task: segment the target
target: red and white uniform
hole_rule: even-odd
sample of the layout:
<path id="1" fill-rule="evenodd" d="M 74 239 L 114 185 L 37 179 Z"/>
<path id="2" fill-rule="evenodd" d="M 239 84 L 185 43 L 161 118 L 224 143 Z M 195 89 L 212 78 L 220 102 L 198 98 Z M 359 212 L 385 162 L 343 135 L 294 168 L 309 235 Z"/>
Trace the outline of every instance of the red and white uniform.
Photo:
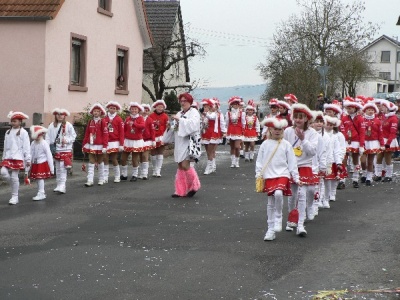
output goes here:
<path id="1" fill-rule="evenodd" d="M 16 129 L 12 128 L 6 132 L 4 142 L 4 149 L 2 159 L 1 166 L 11 170 L 24 170 L 25 164 L 31 161 L 30 142 L 28 132 L 24 128 L 20 128 Z"/>
<path id="2" fill-rule="evenodd" d="M 399 146 L 396 138 L 397 136 L 398 123 L 398 119 L 395 113 L 396 112 L 388 112 L 390 113 L 386 114 L 382 121 L 382 125 L 383 137 L 385 148 L 385 152 L 392 152 L 397 151 L 399 150 Z M 389 147 L 385 146 L 389 144 Z"/>
<path id="3" fill-rule="evenodd" d="M 147 151 L 153 149 L 156 145 L 155 132 L 154 127 L 154 123 L 153 119 L 149 116 L 145 116 L 143 117 L 145 120 L 145 126 L 143 131 L 144 151 Z"/>
<path id="4" fill-rule="evenodd" d="M 226 113 L 226 118 L 227 134 L 226 138 L 232 140 L 243 140 L 243 131 L 246 125 L 245 114 L 241 109 L 237 109 L 231 108 L 231 110 Z"/>
<path id="5" fill-rule="evenodd" d="M 30 177 L 34 179 L 46 179 L 51 177 L 51 174 L 54 174 L 54 166 L 52 153 L 51 153 L 49 144 L 43 139 L 39 141 L 34 140 L 31 144 L 31 156 L 32 162 L 30 172 Z"/>
<path id="6" fill-rule="evenodd" d="M 107 113 L 107 115 L 104 119 L 107 125 L 109 135 L 107 151 L 108 154 L 113 153 L 118 153 L 119 151 L 119 147 L 123 145 L 124 143 L 124 122 L 120 116 L 116 113 L 113 114 Z"/>
<path id="7" fill-rule="evenodd" d="M 222 137 L 223 133 L 221 125 L 222 125 L 221 116 L 223 119 L 223 115 L 219 112 L 207 112 L 206 114 L 202 116 L 202 126 L 201 143 L 204 144 L 220 144 L 222 141 Z"/>
<path id="8" fill-rule="evenodd" d="M 162 138 L 168 126 L 169 120 L 169 119 L 168 115 L 164 112 L 163 112 L 159 114 L 156 112 L 152 112 L 149 116 L 153 121 L 155 136 L 156 145 L 155 149 L 163 145 Z"/>
<path id="9" fill-rule="evenodd" d="M 87 153 L 96 154 L 103 154 L 102 150 L 107 148 L 109 135 L 106 121 L 102 118 L 95 118 L 90 120 L 86 128 L 85 135 L 83 141 L 83 152 Z"/>
<path id="10" fill-rule="evenodd" d="M 258 138 L 260 131 L 260 123 L 256 114 L 250 115 L 252 116 L 247 115 L 245 116 L 246 124 L 244 130 L 244 136 L 243 141 L 246 142 L 254 142 L 258 140 Z"/>
<path id="11" fill-rule="evenodd" d="M 359 148 L 365 146 L 365 131 L 364 118 L 356 113 L 352 115 L 344 115 L 342 118 L 342 124 L 341 129 L 344 136 L 347 142 L 347 152 L 359 153 Z"/>
<path id="12" fill-rule="evenodd" d="M 137 114 L 135 115 L 130 115 L 125 121 L 124 127 L 125 131 L 124 152 L 143 152 L 144 150 L 143 131 L 145 127 L 145 120 L 141 115 Z"/>
<path id="13" fill-rule="evenodd" d="M 384 144 L 382 126 L 380 119 L 374 114 L 375 115 L 369 116 L 365 115 L 364 117 L 365 137 L 365 154 L 372 154 L 377 153 L 381 151 L 380 148 L 384 146 Z"/>

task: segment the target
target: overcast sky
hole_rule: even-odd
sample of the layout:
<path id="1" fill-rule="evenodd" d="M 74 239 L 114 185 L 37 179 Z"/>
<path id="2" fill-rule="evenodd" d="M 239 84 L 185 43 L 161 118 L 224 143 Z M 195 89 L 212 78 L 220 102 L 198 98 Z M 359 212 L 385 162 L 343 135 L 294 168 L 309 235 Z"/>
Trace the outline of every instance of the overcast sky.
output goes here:
<path id="1" fill-rule="evenodd" d="M 186 25 L 190 24 L 186 31 L 189 36 L 198 40 L 206 48 L 207 54 L 205 58 L 201 60 L 195 58 L 190 66 L 191 81 L 196 80 L 201 80 L 201 87 L 221 87 L 248 84 L 258 84 L 265 83 L 255 68 L 258 63 L 265 62 L 266 51 L 277 24 L 300 11 L 294 0 L 180 0 L 182 10 L 183 20 Z M 366 10 L 364 14 L 365 20 L 377 23 L 382 27 L 377 37 L 384 34 L 392 37 L 400 37 L 400 26 L 395 25 L 400 14 L 400 0 L 366 0 Z M 346 3 L 351 3 L 351 0 L 342 0 Z"/>

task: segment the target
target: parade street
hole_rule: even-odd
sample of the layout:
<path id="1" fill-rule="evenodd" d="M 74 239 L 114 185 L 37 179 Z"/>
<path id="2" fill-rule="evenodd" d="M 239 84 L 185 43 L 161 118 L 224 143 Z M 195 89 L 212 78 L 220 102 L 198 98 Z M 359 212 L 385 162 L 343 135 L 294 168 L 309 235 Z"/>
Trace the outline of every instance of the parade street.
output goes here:
<path id="1" fill-rule="evenodd" d="M 279 232 L 273 242 L 263 242 L 266 226 L 266 195 L 255 193 L 254 162 L 246 163 L 241 158 L 239 168 L 230 168 L 228 146 L 219 146 L 217 157 L 217 174 L 203 175 L 206 160 L 204 156 L 197 166 L 202 188 L 193 198 L 172 198 L 176 165 L 171 157 L 166 159 L 161 178 L 151 178 L 146 181 L 111 183 L 102 186 L 84 187 L 85 175 L 80 169 L 81 162 L 75 162 L 73 175 L 68 178 L 66 195 L 57 195 L 52 192 L 56 179 L 46 181 L 47 200 L 34 202 L 30 199 L 36 194 L 36 185 L 20 187 L 20 204 L 9 206 L 9 187 L 3 183 L 0 188 L 0 283 L 0 299 L 114 299 L 311 299 L 325 290 L 347 291 L 345 296 L 352 299 L 399 299 L 394 290 L 400 286 L 400 229 L 399 225 L 400 191 L 397 174 L 399 167 L 395 165 L 394 182 L 375 184 L 372 188 L 361 184 L 359 189 L 353 188 L 349 181 L 345 190 L 338 190 L 336 202 L 331 202 L 331 209 L 321 209 L 315 220 L 306 223 L 307 236 L 303 238 L 292 232 Z M 287 217 L 287 203 L 285 202 L 284 221 Z"/>

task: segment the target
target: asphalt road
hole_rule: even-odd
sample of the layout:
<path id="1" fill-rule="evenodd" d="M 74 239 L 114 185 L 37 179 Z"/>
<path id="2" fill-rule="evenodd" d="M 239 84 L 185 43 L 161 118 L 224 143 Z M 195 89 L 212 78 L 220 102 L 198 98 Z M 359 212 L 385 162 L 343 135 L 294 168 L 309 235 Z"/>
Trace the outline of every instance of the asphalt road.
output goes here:
<path id="1" fill-rule="evenodd" d="M 38 203 L 30 200 L 36 193 L 36 185 L 21 188 L 19 205 L 8 206 L 9 188 L 3 184 L 0 188 L 0 299 L 238 299 L 311 299 L 325 290 L 337 290 L 330 295 L 342 295 L 338 292 L 347 289 L 346 297 L 353 299 L 400 299 L 393 289 L 400 286 L 400 188 L 397 182 L 376 184 L 372 187 L 347 188 L 338 192 L 337 201 L 331 204 L 331 209 L 322 210 L 315 220 L 306 224 L 308 235 L 304 239 L 288 232 L 278 233 L 275 241 L 264 243 L 263 238 L 266 228 L 266 196 L 254 192 L 254 163 L 245 163 L 242 159 L 240 169 L 231 169 L 226 145 L 221 146 L 216 174 L 202 175 L 205 165 L 205 158 L 197 165 L 203 189 L 193 198 L 171 199 L 176 168 L 171 157 L 167 159 L 161 178 L 152 178 L 146 181 L 115 183 L 88 188 L 84 187 L 85 174 L 80 171 L 80 162 L 75 163 L 74 172 L 67 184 L 67 195 L 55 195 L 53 191 L 55 179 L 46 182 L 47 199 Z M 378 292 L 370 290 L 392 289 Z"/>

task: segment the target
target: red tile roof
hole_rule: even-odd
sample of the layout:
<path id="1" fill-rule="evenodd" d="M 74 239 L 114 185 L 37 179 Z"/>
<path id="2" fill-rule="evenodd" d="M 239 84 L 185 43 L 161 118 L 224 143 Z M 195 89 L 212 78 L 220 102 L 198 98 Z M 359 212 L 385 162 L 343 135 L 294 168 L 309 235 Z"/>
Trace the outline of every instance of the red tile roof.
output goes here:
<path id="1" fill-rule="evenodd" d="M 0 0 L 0 17 L 37 17 L 53 19 L 57 14 L 65 0 Z"/>

